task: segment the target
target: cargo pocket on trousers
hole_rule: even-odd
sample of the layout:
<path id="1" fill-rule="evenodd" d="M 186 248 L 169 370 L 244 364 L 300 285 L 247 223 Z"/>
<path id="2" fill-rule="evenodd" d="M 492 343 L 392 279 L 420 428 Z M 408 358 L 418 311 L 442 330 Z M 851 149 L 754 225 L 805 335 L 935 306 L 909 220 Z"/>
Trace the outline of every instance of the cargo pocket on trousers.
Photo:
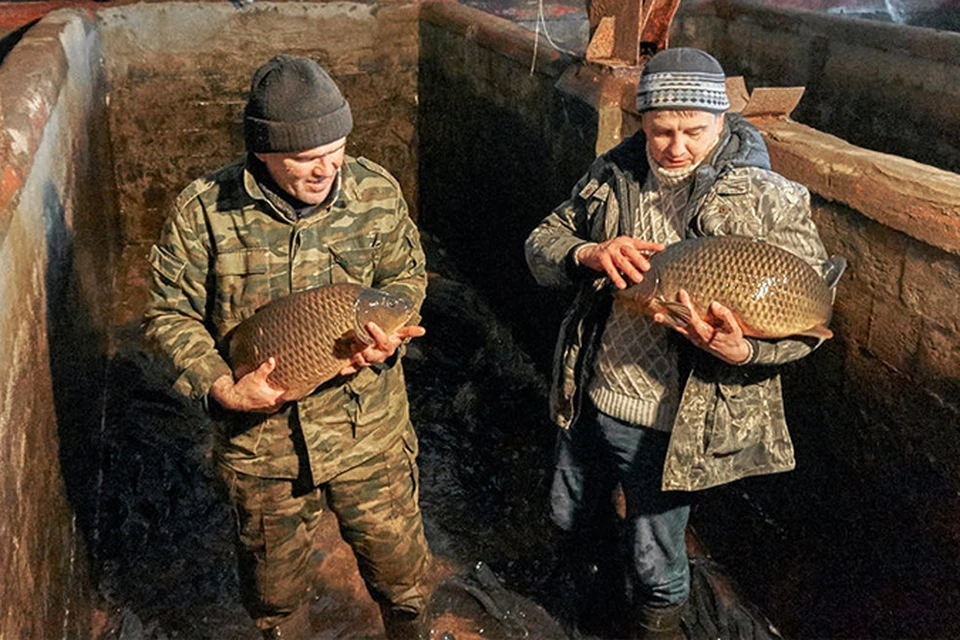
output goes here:
<path id="1" fill-rule="evenodd" d="M 419 469 L 416 460 L 418 453 L 418 443 L 415 435 L 405 435 L 401 437 L 403 446 L 403 453 L 411 483 L 412 493 L 411 503 L 415 511 L 419 510 Z"/>

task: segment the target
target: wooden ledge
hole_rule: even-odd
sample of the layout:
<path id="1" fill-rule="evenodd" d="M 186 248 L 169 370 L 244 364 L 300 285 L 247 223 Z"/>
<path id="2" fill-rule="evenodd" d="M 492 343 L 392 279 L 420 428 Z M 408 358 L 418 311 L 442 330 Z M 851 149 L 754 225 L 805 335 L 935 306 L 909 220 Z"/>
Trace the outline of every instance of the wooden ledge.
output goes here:
<path id="1" fill-rule="evenodd" d="M 826 199 L 843 203 L 870 218 L 928 244 L 960 256 L 960 175 L 896 156 L 857 147 L 838 138 L 792 121 L 774 120 L 755 121 L 766 140 L 774 169 Z"/>
<path id="2" fill-rule="evenodd" d="M 419 20 L 449 28 L 454 33 L 460 34 L 494 51 L 499 54 L 530 65 L 536 50 L 535 72 L 551 77 L 558 77 L 571 64 L 578 59 L 574 56 L 556 49 L 542 36 L 537 41 L 535 33 L 506 19 L 498 17 L 471 7 L 448 1 L 431 1 L 421 4 Z"/>

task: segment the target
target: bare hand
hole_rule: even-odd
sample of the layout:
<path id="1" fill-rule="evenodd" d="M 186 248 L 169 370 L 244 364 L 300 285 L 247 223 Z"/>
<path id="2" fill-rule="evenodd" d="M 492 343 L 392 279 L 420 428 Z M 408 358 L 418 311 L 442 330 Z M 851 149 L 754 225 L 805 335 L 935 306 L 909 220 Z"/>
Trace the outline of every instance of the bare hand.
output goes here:
<path id="1" fill-rule="evenodd" d="M 627 278 L 632 283 L 639 283 L 643 278 L 643 272 L 649 270 L 650 266 L 647 255 L 664 249 L 662 244 L 634 238 L 624 235 L 597 244 L 584 247 L 577 255 L 579 263 L 598 272 L 604 272 L 618 289 L 624 289 L 628 285 Z"/>
<path id="2" fill-rule="evenodd" d="M 346 365 L 339 371 L 339 375 L 350 375 L 371 364 L 382 363 L 392 356 L 405 340 L 425 335 L 425 330 L 422 326 L 414 325 L 400 327 L 388 336 L 376 323 L 370 322 L 365 327 L 374 340 L 373 344 L 368 345 L 358 341 L 355 346 L 357 350 Z"/>
<path id="3" fill-rule="evenodd" d="M 235 382 L 232 376 L 225 375 L 220 377 L 210 388 L 210 394 L 220 405 L 229 410 L 238 411 L 264 413 L 272 413 L 276 411 L 282 406 L 285 389 L 278 389 L 270 384 L 267 379 L 276 367 L 276 360 L 272 356 L 257 369 L 248 373 Z"/>
<path id="4" fill-rule="evenodd" d="M 696 346 L 730 364 L 739 364 L 745 362 L 751 355 L 751 347 L 744 338 L 741 328 L 731 310 L 718 302 L 712 302 L 705 316 L 701 316 L 694 307 L 688 293 L 682 289 L 678 292 L 678 299 L 690 312 L 690 321 L 685 324 L 670 323 L 664 313 L 654 314 L 654 320 L 669 325 L 692 342 Z"/>

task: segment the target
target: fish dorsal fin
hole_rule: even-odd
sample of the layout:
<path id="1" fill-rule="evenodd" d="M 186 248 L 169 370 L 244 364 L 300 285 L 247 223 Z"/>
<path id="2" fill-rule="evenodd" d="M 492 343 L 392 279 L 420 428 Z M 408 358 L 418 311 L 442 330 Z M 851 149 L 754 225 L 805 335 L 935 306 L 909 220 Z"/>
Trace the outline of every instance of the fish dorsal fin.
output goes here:
<path id="1" fill-rule="evenodd" d="M 847 262 L 845 258 L 841 256 L 832 256 L 823 264 L 824 279 L 829 289 L 834 289 L 838 283 L 847 266 Z"/>

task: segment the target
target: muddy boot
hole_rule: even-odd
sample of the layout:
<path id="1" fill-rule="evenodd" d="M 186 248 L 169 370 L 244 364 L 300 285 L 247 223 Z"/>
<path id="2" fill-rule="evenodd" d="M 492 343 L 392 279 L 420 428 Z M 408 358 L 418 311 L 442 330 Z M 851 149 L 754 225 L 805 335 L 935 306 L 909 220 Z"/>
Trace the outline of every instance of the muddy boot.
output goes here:
<path id="1" fill-rule="evenodd" d="M 307 605 L 303 605 L 293 613 L 277 625 L 268 629 L 262 630 L 263 639 L 271 639 L 314 640 L 314 635 L 310 624 L 309 615 L 309 609 Z"/>
<path id="2" fill-rule="evenodd" d="M 635 640 L 678 640 L 682 637 L 680 631 L 680 622 L 684 604 L 663 607 L 656 607 L 644 605 L 639 608 L 632 630 L 631 638 Z"/>
<path id="3" fill-rule="evenodd" d="M 424 636 L 423 621 L 423 614 L 406 611 L 392 611 L 382 607 L 381 612 L 387 640 L 419 640 Z"/>

